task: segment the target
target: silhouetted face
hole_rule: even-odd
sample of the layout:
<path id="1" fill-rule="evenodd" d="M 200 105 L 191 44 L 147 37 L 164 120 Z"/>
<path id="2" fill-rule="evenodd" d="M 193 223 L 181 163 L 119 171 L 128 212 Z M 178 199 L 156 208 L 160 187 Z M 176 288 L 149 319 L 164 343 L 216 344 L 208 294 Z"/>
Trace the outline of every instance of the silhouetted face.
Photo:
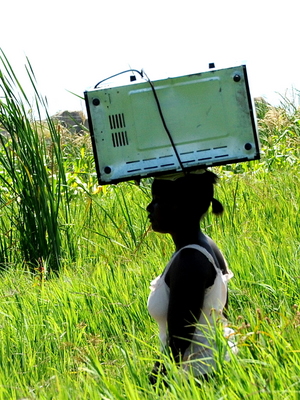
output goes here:
<path id="1" fill-rule="evenodd" d="M 154 180 L 152 187 L 152 200 L 146 209 L 149 214 L 148 217 L 152 225 L 152 229 L 157 232 L 164 233 L 171 233 L 175 228 L 178 218 L 178 206 L 176 200 L 176 193 L 174 193 L 174 185 L 171 181 L 158 180 Z"/>
<path id="2" fill-rule="evenodd" d="M 160 179 L 154 179 L 152 186 L 152 200 L 147 209 L 153 230 L 162 233 L 174 233 L 177 229 L 186 228 L 199 224 L 201 217 L 207 210 L 213 196 L 213 182 L 214 176 L 208 173 L 198 176 L 190 175 L 173 181 Z"/>

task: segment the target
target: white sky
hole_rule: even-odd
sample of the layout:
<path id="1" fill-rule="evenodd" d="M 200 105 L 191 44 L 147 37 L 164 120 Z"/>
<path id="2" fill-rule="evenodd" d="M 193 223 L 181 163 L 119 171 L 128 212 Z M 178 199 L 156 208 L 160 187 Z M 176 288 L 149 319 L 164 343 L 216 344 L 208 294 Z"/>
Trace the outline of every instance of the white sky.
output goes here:
<path id="1" fill-rule="evenodd" d="M 36 75 L 40 92 L 48 99 L 50 115 L 64 109 L 85 111 L 84 103 L 67 91 L 74 92 L 81 96 L 86 89 L 94 86 L 98 81 L 128 68 L 143 69 L 152 80 L 208 70 L 208 63 L 214 62 L 217 69 L 246 63 L 252 97 L 263 96 L 276 105 L 278 99 L 276 92 L 284 95 L 287 89 L 300 89 L 299 0 L 209 0 L 154 0 L 148 1 L 104 0 L 59 0 L 10 0 L 2 3 L 0 13 L 0 45 L 20 79 L 24 83 L 26 55 L 30 60 Z"/>

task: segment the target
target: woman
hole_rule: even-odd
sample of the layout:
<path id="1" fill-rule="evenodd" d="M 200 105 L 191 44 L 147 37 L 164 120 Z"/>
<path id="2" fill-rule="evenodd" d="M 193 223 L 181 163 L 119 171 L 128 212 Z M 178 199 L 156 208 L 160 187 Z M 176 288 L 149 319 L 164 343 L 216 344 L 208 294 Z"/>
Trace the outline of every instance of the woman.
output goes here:
<path id="1" fill-rule="evenodd" d="M 176 250 L 162 274 L 151 283 L 151 291 L 148 301 L 148 309 L 151 316 L 158 322 L 160 339 L 163 349 L 170 350 L 174 360 L 186 370 L 191 369 L 195 376 L 202 376 L 207 379 L 215 365 L 213 354 L 214 345 L 208 337 L 212 327 L 217 319 L 226 321 L 223 315 L 223 311 L 227 303 L 227 282 L 233 275 L 228 271 L 225 259 L 213 240 L 204 234 L 200 228 L 200 221 L 211 204 L 213 213 L 218 214 L 222 213 L 223 207 L 219 201 L 214 198 L 214 185 L 217 179 L 216 175 L 209 171 L 201 170 L 196 173 L 192 173 L 170 179 L 154 179 L 152 186 L 152 201 L 147 207 L 152 228 L 155 232 L 171 234 Z M 156 363 L 150 378 L 151 382 L 155 384 L 157 373 L 163 368 Z"/>

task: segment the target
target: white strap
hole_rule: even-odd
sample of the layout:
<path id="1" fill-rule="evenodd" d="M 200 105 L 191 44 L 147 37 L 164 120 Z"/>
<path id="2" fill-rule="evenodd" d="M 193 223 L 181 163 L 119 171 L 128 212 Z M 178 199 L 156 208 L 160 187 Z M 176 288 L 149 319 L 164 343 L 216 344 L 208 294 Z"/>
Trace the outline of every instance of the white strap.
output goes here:
<path id="1" fill-rule="evenodd" d="M 197 244 L 190 244 L 192 245 L 188 245 L 180 249 L 175 255 L 179 253 L 182 250 L 186 248 L 192 248 L 199 251 L 206 256 L 211 263 L 214 267 L 217 273 L 218 272 L 221 270 L 218 268 L 217 267 L 215 261 L 211 254 L 203 247 Z"/>

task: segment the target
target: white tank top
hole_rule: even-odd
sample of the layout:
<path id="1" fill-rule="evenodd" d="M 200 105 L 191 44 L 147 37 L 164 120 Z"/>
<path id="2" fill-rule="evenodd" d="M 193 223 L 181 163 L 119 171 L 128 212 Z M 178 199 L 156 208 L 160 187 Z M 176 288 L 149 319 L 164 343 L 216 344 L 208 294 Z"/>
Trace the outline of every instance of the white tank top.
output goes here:
<path id="1" fill-rule="evenodd" d="M 183 248 L 193 248 L 205 255 L 214 267 L 216 271 L 216 277 L 212 286 L 206 289 L 201 314 L 190 345 L 186 350 L 183 357 L 183 367 L 186 371 L 191 368 L 195 376 L 202 374 L 209 374 L 215 366 L 213 354 L 216 347 L 214 330 L 213 328 L 216 320 L 221 321 L 224 325 L 224 333 L 225 337 L 234 334 L 233 330 L 226 327 L 226 320 L 223 314 L 223 309 L 226 303 L 227 297 L 227 283 L 233 275 L 231 271 L 225 274 L 217 267 L 211 254 L 204 248 L 199 245 L 189 245 L 184 247 L 174 254 L 162 274 L 152 281 L 150 287 L 151 291 L 148 300 L 148 310 L 150 314 L 156 321 L 159 327 L 159 338 L 163 349 L 167 343 L 167 318 L 170 290 L 165 281 L 165 276 L 171 265 L 174 259 Z M 234 344 L 229 342 L 230 347 L 234 348 Z"/>

